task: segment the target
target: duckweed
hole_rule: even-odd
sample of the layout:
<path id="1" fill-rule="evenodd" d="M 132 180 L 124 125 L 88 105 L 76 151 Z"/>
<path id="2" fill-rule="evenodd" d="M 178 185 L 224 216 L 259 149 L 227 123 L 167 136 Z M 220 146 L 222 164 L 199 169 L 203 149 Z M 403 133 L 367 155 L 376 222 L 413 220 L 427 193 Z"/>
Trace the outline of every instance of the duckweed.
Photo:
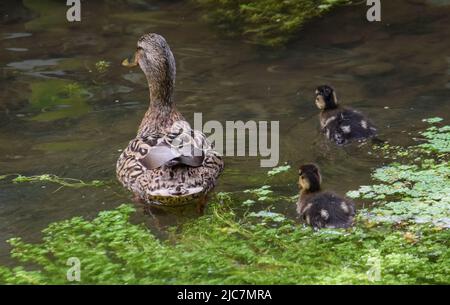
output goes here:
<path id="1" fill-rule="evenodd" d="M 450 144 L 450 126 L 435 126 L 441 122 L 441 118 L 423 119 L 423 121 L 434 125 L 419 133 L 424 137 L 425 142 L 417 145 L 405 148 L 391 147 L 387 144 L 382 147 L 382 151 L 387 151 L 390 158 L 402 157 L 406 163 L 395 162 L 375 170 L 372 175 L 373 179 L 380 183 L 367 186 L 362 186 L 356 191 L 351 191 L 346 194 L 350 197 L 369 200 L 373 201 L 373 209 L 363 211 L 366 218 L 380 222 L 398 223 L 403 222 L 428 223 L 443 227 L 450 228 L 450 165 L 448 160 Z"/>

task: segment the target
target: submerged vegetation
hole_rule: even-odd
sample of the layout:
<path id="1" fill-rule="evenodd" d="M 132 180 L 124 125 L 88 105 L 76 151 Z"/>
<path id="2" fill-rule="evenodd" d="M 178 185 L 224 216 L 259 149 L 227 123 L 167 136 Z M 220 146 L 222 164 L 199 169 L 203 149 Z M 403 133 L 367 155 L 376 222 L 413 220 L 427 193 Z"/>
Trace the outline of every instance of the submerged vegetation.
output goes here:
<path id="1" fill-rule="evenodd" d="M 88 112 L 91 108 L 87 101 L 87 97 L 91 94 L 78 83 L 60 79 L 52 79 L 38 82 L 33 82 L 30 86 L 31 90 L 30 103 L 30 111 L 35 114 L 31 119 L 41 122 L 45 122 L 58 120 L 64 118 L 78 117 Z"/>
<path id="2" fill-rule="evenodd" d="M 16 176 L 12 180 L 13 183 L 30 183 L 41 182 L 39 183 L 48 182 L 58 184 L 62 187 L 78 188 L 85 187 L 100 187 L 106 185 L 105 181 L 95 180 L 88 182 L 83 181 L 79 179 L 67 178 L 63 178 L 56 175 L 51 174 L 47 174 L 28 176 L 24 176 L 20 174 L 8 174 L 6 175 L 1 175 L 0 180 L 2 180 L 12 176 Z"/>
<path id="3" fill-rule="evenodd" d="M 273 47 L 283 45 L 293 38 L 299 31 L 304 24 L 314 18 L 322 15 L 333 8 L 342 5 L 353 2 L 349 0 L 316 0 L 294 1 L 262 0 L 224 0 L 220 1 L 210 0 L 195 0 L 201 7 L 205 8 L 205 19 L 230 36 L 242 35 L 249 41 L 256 44 Z"/>
<path id="4" fill-rule="evenodd" d="M 0 267 L 0 282 L 26 284 L 67 283 L 68 259 L 75 256 L 81 263 L 81 283 L 176 284 L 244 284 L 354 283 L 411 284 L 423 283 L 450 284 L 450 232 L 447 228 L 450 211 L 448 204 L 450 170 L 446 148 L 449 143 L 448 128 L 435 126 L 439 121 L 431 121 L 432 127 L 422 133 L 425 143 L 400 150 L 393 149 L 387 145 L 379 149 L 389 155 L 396 151 L 404 158 L 403 163 L 393 163 L 372 172 L 377 184 L 362 187 L 348 193 L 353 197 L 372 201 L 375 207 L 359 211 L 357 222 L 354 228 L 313 231 L 280 214 L 265 210 L 237 215 L 237 208 L 242 206 L 242 200 L 229 193 L 218 193 L 205 216 L 169 230 L 169 237 L 164 240 L 157 239 L 143 224 L 133 224 L 129 218 L 135 210 L 132 205 L 123 205 L 114 210 L 101 212 L 97 218 L 88 220 L 78 217 L 52 224 L 43 231 L 43 242 L 38 244 L 25 243 L 21 238 L 10 239 L 12 255 L 20 264 L 13 268 Z M 273 203 L 279 196 L 268 185 L 243 193 L 250 198 L 263 198 L 263 202 Z M 284 172 L 284 167 L 276 172 Z M 255 200 L 247 199 L 247 203 Z"/>

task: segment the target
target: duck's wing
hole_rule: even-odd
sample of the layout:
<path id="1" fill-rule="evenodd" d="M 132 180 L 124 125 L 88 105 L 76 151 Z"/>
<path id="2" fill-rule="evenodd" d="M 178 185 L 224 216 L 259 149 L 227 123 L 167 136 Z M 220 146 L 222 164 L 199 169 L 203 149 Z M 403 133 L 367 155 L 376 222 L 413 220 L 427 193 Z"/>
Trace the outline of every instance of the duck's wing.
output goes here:
<path id="1" fill-rule="evenodd" d="M 117 176 L 120 182 L 143 200 L 155 200 L 163 202 L 165 197 L 182 198 L 189 198 L 198 194 L 209 192 L 215 185 L 218 177 L 223 169 L 223 161 L 221 155 L 215 151 L 203 133 L 191 129 L 190 125 L 186 122 L 177 124 L 165 134 L 156 134 L 149 137 L 138 137 L 132 140 L 119 158 L 116 167 Z"/>
<path id="2" fill-rule="evenodd" d="M 198 167 L 202 165 L 205 157 L 205 150 L 210 149 L 210 145 L 207 141 L 205 135 L 199 131 L 191 129 L 190 125 L 185 121 L 178 121 L 173 125 L 168 133 L 162 137 L 158 139 L 156 144 L 149 149 L 147 155 L 140 161 L 147 169 L 154 169 L 163 166 L 185 165 L 191 167 Z"/>
<path id="3" fill-rule="evenodd" d="M 169 146 L 165 145 L 165 143 L 161 143 L 157 145 L 150 147 L 148 153 L 139 161 L 148 169 L 154 169 L 160 167 L 181 156 L 177 150 L 173 149 Z"/>

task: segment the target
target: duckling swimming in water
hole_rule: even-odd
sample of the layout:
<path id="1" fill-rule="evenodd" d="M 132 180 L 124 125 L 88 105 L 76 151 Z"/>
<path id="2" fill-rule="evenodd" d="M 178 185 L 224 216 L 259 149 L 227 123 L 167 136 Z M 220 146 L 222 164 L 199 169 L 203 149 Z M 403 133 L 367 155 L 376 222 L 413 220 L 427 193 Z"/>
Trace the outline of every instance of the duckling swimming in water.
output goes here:
<path id="1" fill-rule="evenodd" d="M 308 224 L 317 229 L 324 228 L 346 228 L 352 226 L 355 213 L 355 207 L 353 202 L 348 199 L 341 197 L 334 193 L 321 191 L 321 176 L 319 168 L 313 164 L 307 164 L 300 167 L 299 172 L 299 187 L 301 187 L 300 197 L 297 203 L 297 211 L 302 219 Z"/>
<path id="2" fill-rule="evenodd" d="M 322 131 L 328 139 L 339 145 L 344 145 L 356 140 L 362 140 L 375 137 L 377 130 L 362 113 L 353 109 L 339 106 L 336 94 L 333 88 L 327 85 L 324 85 L 317 88 L 315 92 L 316 96 L 315 102 L 317 106 L 321 111 L 320 116 L 320 123 Z"/>

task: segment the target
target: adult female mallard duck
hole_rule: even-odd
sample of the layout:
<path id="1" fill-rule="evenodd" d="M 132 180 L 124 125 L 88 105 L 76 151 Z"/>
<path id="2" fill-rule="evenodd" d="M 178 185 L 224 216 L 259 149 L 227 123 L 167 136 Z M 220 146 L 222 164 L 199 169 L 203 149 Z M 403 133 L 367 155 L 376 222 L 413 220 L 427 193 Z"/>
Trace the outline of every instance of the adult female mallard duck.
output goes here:
<path id="1" fill-rule="evenodd" d="M 318 167 L 313 164 L 307 164 L 300 167 L 299 172 L 299 187 L 301 187 L 300 197 L 297 203 L 297 211 L 302 219 L 308 224 L 317 229 L 324 228 L 344 228 L 349 227 L 353 224 L 353 220 L 355 215 L 355 207 L 353 202 L 346 198 L 341 197 L 335 193 L 321 190 L 321 175 Z"/>
<path id="2" fill-rule="evenodd" d="M 141 123 L 136 136 L 122 153 L 117 162 L 116 172 L 118 180 L 128 189 L 135 194 L 135 199 L 142 202 L 171 205 L 178 205 L 198 198 L 197 207 L 201 213 L 206 202 L 207 193 L 214 187 L 224 165 L 221 157 L 207 140 L 204 134 L 199 131 L 191 129 L 189 123 L 185 121 L 181 113 L 176 109 L 173 97 L 176 70 L 174 57 L 166 40 L 158 34 L 145 34 L 138 40 L 137 49 L 132 60 L 125 59 L 122 64 L 129 67 L 139 66 L 145 74 L 148 83 L 150 94 L 150 105 Z"/>
<path id="3" fill-rule="evenodd" d="M 334 142 L 339 145 L 344 145 L 353 141 L 364 140 L 370 138 L 382 142 L 382 140 L 376 139 L 376 128 L 363 114 L 356 110 L 346 107 L 339 106 L 336 94 L 334 89 L 327 85 L 324 85 L 317 88 L 315 92 L 316 96 L 315 102 L 317 107 L 321 110 L 320 119 L 321 130 L 329 140 Z"/>

